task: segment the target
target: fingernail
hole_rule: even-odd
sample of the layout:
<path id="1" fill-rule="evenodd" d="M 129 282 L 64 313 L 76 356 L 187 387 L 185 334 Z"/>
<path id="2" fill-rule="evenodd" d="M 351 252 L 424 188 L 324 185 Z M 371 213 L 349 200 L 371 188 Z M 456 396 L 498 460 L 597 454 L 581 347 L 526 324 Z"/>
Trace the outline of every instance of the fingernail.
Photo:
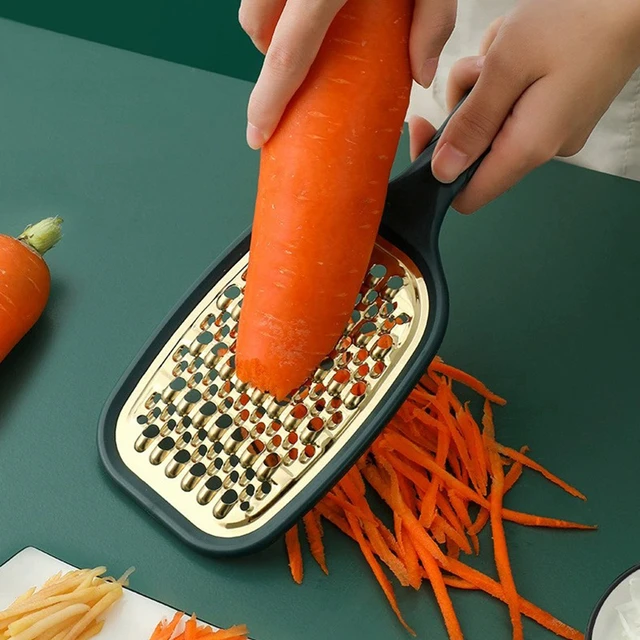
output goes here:
<path id="1" fill-rule="evenodd" d="M 247 142 L 250 147 L 255 150 L 260 149 L 263 145 L 265 141 L 265 137 L 259 129 L 252 124 L 248 122 L 246 136 Z"/>
<path id="2" fill-rule="evenodd" d="M 476 60 L 476 64 L 479 69 L 482 69 L 484 65 L 486 57 L 487 56 L 479 56 Z"/>
<path id="3" fill-rule="evenodd" d="M 439 59 L 437 58 L 430 58 L 425 61 L 422 66 L 420 70 L 419 78 L 417 79 L 423 87 L 427 88 L 431 86 L 437 70 Z"/>
<path id="4" fill-rule="evenodd" d="M 432 170 L 435 178 L 441 182 L 447 184 L 454 182 L 466 168 L 469 162 L 469 156 L 458 149 L 449 143 L 444 143 L 432 160 Z"/>

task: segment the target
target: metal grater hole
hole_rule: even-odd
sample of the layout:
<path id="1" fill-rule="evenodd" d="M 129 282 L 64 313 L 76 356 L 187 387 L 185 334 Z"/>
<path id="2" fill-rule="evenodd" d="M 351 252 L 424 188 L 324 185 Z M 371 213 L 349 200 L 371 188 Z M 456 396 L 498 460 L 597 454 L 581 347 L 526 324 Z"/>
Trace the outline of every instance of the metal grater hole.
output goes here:
<path id="1" fill-rule="evenodd" d="M 291 448 L 284 457 L 283 462 L 284 466 L 288 466 L 292 464 L 297 460 L 299 456 L 299 451 L 295 448 Z"/>
<path id="2" fill-rule="evenodd" d="M 210 369 L 218 365 L 219 362 L 226 356 L 229 351 L 228 345 L 223 342 L 219 342 L 211 348 L 204 356 L 203 360 L 206 367 Z"/>
<path id="3" fill-rule="evenodd" d="M 223 414 L 217 418 L 213 427 L 209 430 L 208 434 L 208 438 L 213 442 L 218 441 L 221 437 L 233 423 L 233 419 L 227 414 Z"/>
<path id="4" fill-rule="evenodd" d="M 250 417 L 250 422 L 254 424 L 258 423 L 259 421 L 263 419 L 266 413 L 266 410 L 262 407 L 257 407 L 253 412 Z"/>
<path id="5" fill-rule="evenodd" d="M 343 420 L 343 414 L 339 411 L 338 411 L 331 416 L 330 427 L 333 428 L 341 424 Z"/>
<path id="6" fill-rule="evenodd" d="M 156 466 L 162 463 L 166 458 L 171 450 L 175 445 L 175 441 L 170 437 L 164 437 L 156 447 L 151 453 L 150 457 L 150 461 L 152 465 Z"/>
<path id="7" fill-rule="evenodd" d="M 249 396 L 245 393 L 242 393 L 237 399 L 234 405 L 234 409 L 239 410 L 243 409 L 249 402 L 250 400 Z"/>
<path id="8" fill-rule="evenodd" d="M 287 436 L 283 444 L 283 445 L 286 451 L 287 450 L 297 443 L 299 438 L 297 433 L 296 432 L 292 432 L 287 435 Z"/>
<path id="9" fill-rule="evenodd" d="M 222 482 L 219 477 L 215 476 L 208 480 L 198 494 L 197 501 L 199 504 L 204 506 L 210 503 L 222 486 Z"/>
<path id="10" fill-rule="evenodd" d="M 390 300 L 394 298 L 397 294 L 400 289 L 404 286 L 404 279 L 400 276 L 395 275 L 389 278 L 382 292 L 382 295 L 385 299 Z"/>
<path id="11" fill-rule="evenodd" d="M 176 362 L 180 361 L 188 352 L 188 348 L 186 346 L 182 345 L 176 349 L 172 356 L 173 361 Z"/>
<path id="12" fill-rule="evenodd" d="M 161 394 L 156 392 L 156 393 L 151 394 L 151 395 L 147 400 L 144 405 L 145 409 L 149 410 L 153 408 L 161 399 Z"/>
<path id="13" fill-rule="evenodd" d="M 232 385 L 229 381 L 225 381 L 221 386 L 218 392 L 218 397 L 222 398 L 226 398 L 231 392 L 233 390 L 233 386 Z M 232 400 L 229 408 L 234 405 Z"/>
<path id="14" fill-rule="evenodd" d="M 279 431 L 283 424 L 283 423 L 278 420 L 273 420 L 269 425 L 266 430 L 266 434 L 267 436 L 271 436 Z"/>
<path id="15" fill-rule="evenodd" d="M 306 424 L 301 436 L 301 440 L 303 444 L 313 444 L 322 431 L 324 427 L 324 421 L 318 417 L 314 417 Z"/>
<path id="16" fill-rule="evenodd" d="M 236 491 L 232 489 L 228 489 L 222 496 L 218 503 L 214 506 L 213 513 L 217 519 L 222 519 L 226 517 L 238 500 L 238 495 Z"/>
<path id="17" fill-rule="evenodd" d="M 147 423 L 148 421 L 148 417 L 144 415 L 138 415 L 136 419 L 136 421 L 139 425 L 143 425 Z"/>
<path id="18" fill-rule="evenodd" d="M 218 299 L 216 305 L 220 310 L 225 310 L 231 305 L 233 301 L 241 295 L 241 289 L 236 285 L 232 285 L 226 289 Z"/>
<path id="19" fill-rule="evenodd" d="M 342 407 L 342 401 L 340 397 L 333 397 L 326 408 L 327 412 L 330 414 L 334 413 L 336 411 Z"/>
<path id="20" fill-rule="evenodd" d="M 270 451 L 274 451 L 281 446 L 282 442 L 282 437 L 278 434 L 276 434 L 267 445 L 267 449 Z"/>
<path id="21" fill-rule="evenodd" d="M 269 480 L 273 475 L 281 463 L 281 457 L 276 453 L 269 453 L 262 462 L 256 472 L 256 477 L 262 482 Z"/>
<path id="22" fill-rule="evenodd" d="M 181 377 L 175 377 L 171 382 L 162 394 L 161 398 L 163 402 L 168 403 L 172 402 L 175 397 L 185 388 L 187 383 L 185 379 Z"/>
<path id="23" fill-rule="evenodd" d="M 308 463 L 315 455 L 316 451 L 316 447 L 310 444 L 306 445 L 300 456 L 300 462 L 304 464 Z"/>
<path id="24" fill-rule="evenodd" d="M 378 292 L 374 289 L 373 289 L 368 292 L 364 298 L 364 301 L 370 305 L 374 303 L 375 303 L 378 298 Z"/>
<path id="25" fill-rule="evenodd" d="M 319 414 L 325 409 L 326 403 L 325 399 L 321 398 L 315 403 L 311 409 L 311 414 L 315 416 Z"/>
<path id="26" fill-rule="evenodd" d="M 184 476 L 181 482 L 181 489 L 186 492 L 192 491 L 200 482 L 206 473 L 206 466 L 199 462 L 194 465 L 189 470 Z"/>
<path id="27" fill-rule="evenodd" d="M 387 270 L 385 266 L 380 264 L 376 264 L 371 267 L 369 271 L 366 279 L 366 283 L 368 286 L 375 287 L 386 276 Z"/>
<path id="28" fill-rule="evenodd" d="M 384 372 L 386 367 L 384 363 L 380 361 L 375 363 L 371 371 L 371 376 L 374 380 L 375 379 L 379 378 Z"/>
<path id="29" fill-rule="evenodd" d="M 266 408 L 267 414 L 270 418 L 275 419 L 279 417 L 288 405 L 288 402 L 284 401 L 281 402 L 274 399 L 273 398 L 269 403 Z"/>
<path id="30" fill-rule="evenodd" d="M 231 381 L 234 387 L 239 393 L 244 394 L 249 387 L 248 383 L 242 381 L 234 374 Z M 235 352 L 235 342 L 232 346 L 233 352 Z M 249 396 L 247 396 L 247 401 L 249 400 Z"/>
<path id="31" fill-rule="evenodd" d="M 356 354 L 354 358 L 354 362 L 357 366 L 358 365 L 366 361 L 369 355 L 368 351 L 365 349 L 359 349 Z"/>
<path id="32" fill-rule="evenodd" d="M 235 372 L 235 356 L 232 355 L 219 369 L 218 374 L 222 380 L 229 381 Z"/>
<path id="33" fill-rule="evenodd" d="M 250 436 L 249 432 L 246 428 L 242 427 L 238 427 L 232 432 L 230 437 L 226 441 L 224 445 L 224 451 L 228 454 L 232 454 L 236 452 L 239 448 L 242 443 Z"/>
<path id="34" fill-rule="evenodd" d="M 259 422 L 254 428 L 251 432 L 251 436 L 255 438 L 265 433 L 266 426 L 263 422 Z"/>
<path id="35" fill-rule="evenodd" d="M 184 396 L 180 401 L 177 406 L 177 411 L 179 415 L 183 416 L 189 413 L 195 404 L 201 400 L 202 396 L 200 392 L 196 389 L 190 389 Z"/>
<path id="36" fill-rule="evenodd" d="M 302 402 L 309 396 L 310 390 L 309 385 L 303 385 L 294 396 L 292 399 L 293 402 L 298 403 Z"/>
<path id="37" fill-rule="evenodd" d="M 349 364 L 353 358 L 353 354 L 349 352 L 345 352 L 340 354 L 336 357 L 335 362 L 336 366 L 340 368 L 346 368 Z"/>
<path id="38" fill-rule="evenodd" d="M 349 381 L 351 376 L 350 372 L 346 369 L 343 368 L 338 370 L 334 375 L 329 383 L 327 387 L 327 391 L 330 395 L 335 396 L 339 395 Z"/>
<path id="39" fill-rule="evenodd" d="M 356 336 L 355 343 L 358 347 L 363 347 L 367 345 L 370 341 L 377 333 L 377 328 L 374 322 L 367 321 L 364 322 L 358 327 Z"/>
<path id="40" fill-rule="evenodd" d="M 367 309 L 364 314 L 366 319 L 372 320 L 376 318 L 379 312 L 379 308 L 374 304 L 371 304 Z"/>
<path id="41" fill-rule="evenodd" d="M 402 313 L 397 316 L 395 320 L 397 325 L 399 326 L 407 324 L 411 321 L 411 319 L 409 315 L 405 313 Z"/>
<path id="42" fill-rule="evenodd" d="M 380 326 L 380 331 L 384 334 L 388 334 L 397 326 L 395 320 L 396 319 L 392 317 L 384 320 L 381 327 Z"/>
<path id="43" fill-rule="evenodd" d="M 351 337 L 347 336 L 341 339 L 338 344 L 336 348 L 337 352 L 341 353 L 347 350 L 352 345 L 352 341 Z"/>
<path id="44" fill-rule="evenodd" d="M 165 468 L 165 477 L 172 479 L 176 478 L 190 460 L 189 452 L 185 450 L 180 450 L 174 455 Z"/>
<path id="45" fill-rule="evenodd" d="M 311 400 L 315 400 L 319 398 L 325 393 L 326 389 L 324 385 L 320 383 L 319 383 L 315 385 L 314 386 L 313 388 L 310 392 L 310 396 L 309 396 Z"/>
<path id="46" fill-rule="evenodd" d="M 327 358 L 323 360 L 319 367 L 316 371 L 314 375 L 314 380 L 317 382 L 322 382 L 324 379 L 334 367 L 334 363 L 331 358 Z"/>
<path id="47" fill-rule="evenodd" d="M 146 427 L 142 433 L 138 438 L 135 443 L 134 447 L 137 452 L 141 453 L 145 451 L 151 444 L 155 438 L 159 435 L 160 431 L 159 427 L 154 424 Z"/>
<path id="48" fill-rule="evenodd" d="M 209 329 L 211 325 L 215 322 L 216 318 L 215 314 L 211 313 L 208 313 L 202 320 L 199 325 L 199 328 L 204 331 Z"/>
<path id="49" fill-rule="evenodd" d="M 234 424 L 239 425 L 244 424 L 249 418 L 250 416 L 250 412 L 246 409 L 244 409 L 238 413 L 234 420 Z"/>
<path id="50" fill-rule="evenodd" d="M 257 458 L 265 451 L 266 445 L 260 440 L 253 440 L 249 445 L 244 453 L 240 459 L 240 464 L 245 468 L 247 468 L 254 464 Z"/>
<path id="51" fill-rule="evenodd" d="M 214 338 L 219 342 L 220 342 L 226 338 L 229 334 L 230 333 L 230 329 L 227 325 L 223 325 L 214 335 Z"/>
<path id="52" fill-rule="evenodd" d="M 392 336 L 388 334 L 384 334 L 377 340 L 371 350 L 371 356 L 374 360 L 378 361 L 382 361 L 390 352 L 394 345 L 394 341 Z"/>
<path id="53" fill-rule="evenodd" d="M 344 402 L 345 405 L 348 409 L 353 410 L 357 408 L 364 398 L 367 391 L 368 387 L 367 383 L 363 381 L 359 381 L 354 384 L 351 388 L 348 395 Z"/>
<path id="54" fill-rule="evenodd" d="M 254 406 L 259 406 L 263 404 L 266 398 L 268 398 L 268 394 L 267 394 L 259 389 L 254 389 L 251 393 L 251 401 Z"/>
<path id="55" fill-rule="evenodd" d="M 370 371 L 369 365 L 365 363 L 359 366 L 356 370 L 353 377 L 357 380 L 363 380 L 369 375 Z"/>
<path id="56" fill-rule="evenodd" d="M 199 355 L 205 350 L 206 346 L 210 344 L 213 340 L 213 334 L 208 331 L 202 331 L 191 344 L 189 348 L 189 353 L 195 356 Z"/>
<path id="57" fill-rule="evenodd" d="M 395 310 L 395 305 L 389 301 L 383 303 L 380 307 L 379 313 L 381 317 L 386 318 L 390 316 Z"/>
<path id="58" fill-rule="evenodd" d="M 189 364 L 187 368 L 187 372 L 192 374 L 196 372 L 204 363 L 204 361 L 201 357 L 197 356 Z"/>
<path id="59" fill-rule="evenodd" d="M 202 382 L 203 377 L 204 377 L 202 373 L 198 372 L 199 373 L 196 373 L 188 380 L 187 385 L 189 388 L 194 389 Z"/>

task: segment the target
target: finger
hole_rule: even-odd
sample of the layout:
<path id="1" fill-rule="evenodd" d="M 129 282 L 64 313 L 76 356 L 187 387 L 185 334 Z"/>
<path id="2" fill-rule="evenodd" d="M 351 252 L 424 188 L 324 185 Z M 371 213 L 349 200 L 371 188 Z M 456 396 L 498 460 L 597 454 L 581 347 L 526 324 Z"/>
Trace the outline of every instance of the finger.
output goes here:
<path id="1" fill-rule="evenodd" d="M 335 16 L 347 0 L 289 0 L 286 4 L 272 38 L 261 73 L 249 101 L 248 116 L 247 139 L 249 146 L 256 149 L 262 146 L 274 131 L 288 103 L 302 83 L 317 54 L 328 29 Z"/>
<path id="2" fill-rule="evenodd" d="M 443 183 L 451 183 L 488 149 L 516 102 L 529 85 L 537 79 L 529 77 L 519 69 L 517 64 L 513 62 L 508 52 L 508 46 L 487 55 L 478 80 L 468 97 L 448 123 L 434 153 L 432 168 L 435 177 Z"/>
<path id="3" fill-rule="evenodd" d="M 410 140 L 410 155 L 411 161 L 414 161 L 426 147 L 433 137 L 436 131 L 435 127 L 428 121 L 418 116 L 412 116 L 409 120 L 408 124 Z"/>
<path id="4" fill-rule="evenodd" d="M 430 86 L 436 73 L 439 57 L 455 26 L 457 6 L 456 0 L 416 0 L 410 38 L 410 53 L 413 76 L 418 83 L 425 87 Z"/>
<path id="5" fill-rule="evenodd" d="M 469 184 L 454 202 L 454 208 L 462 213 L 472 213 L 511 188 L 529 172 L 553 158 L 558 152 L 570 128 L 570 123 L 565 122 L 560 114 L 565 113 L 566 109 L 561 105 L 550 104 L 554 100 L 561 100 L 559 88 L 553 86 L 549 78 L 543 78 L 531 86 L 520 99 L 495 140 L 490 152 L 484 160 Z"/>
<path id="6" fill-rule="evenodd" d="M 461 59 L 455 63 L 450 72 L 447 86 L 446 99 L 449 110 L 453 109 L 477 82 L 484 64 L 485 60 L 484 56 L 474 56 Z"/>
<path id="7" fill-rule="evenodd" d="M 480 55 L 486 55 L 497 36 L 500 29 L 504 22 L 505 18 L 506 17 L 502 16 L 493 21 L 484 34 L 481 43 L 479 50 Z"/>
<path id="8" fill-rule="evenodd" d="M 239 21 L 243 29 L 249 36 L 256 47 L 265 55 L 276 27 L 286 3 L 286 0 L 242 0 L 239 12 Z"/>

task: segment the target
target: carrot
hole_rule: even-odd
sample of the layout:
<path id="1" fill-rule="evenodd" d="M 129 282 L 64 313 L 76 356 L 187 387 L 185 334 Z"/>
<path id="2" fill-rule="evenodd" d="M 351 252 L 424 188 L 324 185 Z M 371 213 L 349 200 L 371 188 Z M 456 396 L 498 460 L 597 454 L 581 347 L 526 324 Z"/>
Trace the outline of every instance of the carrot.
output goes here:
<path id="1" fill-rule="evenodd" d="M 237 376 L 281 399 L 302 384 L 334 346 L 346 326 L 369 263 L 385 202 L 387 187 L 409 101 L 411 82 L 408 44 L 413 2 L 409 0 L 349 0 L 334 20 L 305 81 L 292 100 L 275 133 L 262 149 L 258 189 L 247 279 L 237 342 Z"/>
<path id="2" fill-rule="evenodd" d="M 49 299 L 51 283 L 50 271 L 42 256 L 60 240 L 62 219 L 57 217 L 46 219 L 26 229 L 17 239 L 0 234 L 0 363 L 30 330 L 41 316 Z"/>
<path id="3" fill-rule="evenodd" d="M 399 609 L 392 586 L 382 570 L 364 536 L 360 525 L 353 514 L 347 513 L 346 515 L 354 535 L 366 560 L 373 572 L 385 595 L 398 619 L 402 625 L 411 635 L 416 636 L 415 632 L 410 628 L 404 619 Z"/>
<path id="4" fill-rule="evenodd" d="M 303 520 L 312 555 L 324 573 L 328 575 L 328 569 L 326 563 L 324 545 L 322 541 L 323 533 L 319 514 L 315 509 L 303 516 Z"/>
<path id="5" fill-rule="evenodd" d="M 576 489 L 553 474 L 524 454 L 508 447 L 497 444 L 498 451 L 514 461 L 539 472 L 547 479 L 563 489 L 571 495 L 586 501 L 586 496 Z"/>
<path id="6" fill-rule="evenodd" d="M 511 568 L 502 516 L 502 506 L 504 494 L 504 471 L 495 440 L 495 431 L 491 406 L 489 400 L 485 400 L 483 420 L 485 445 L 488 452 L 492 482 L 490 497 L 490 518 L 494 548 L 494 555 L 500 581 L 503 587 L 513 629 L 513 640 L 524 640 L 521 613 L 519 607 L 519 598 Z"/>
<path id="7" fill-rule="evenodd" d="M 503 406 L 506 405 L 506 401 L 492 392 L 481 382 L 472 376 L 456 368 L 445 364 L 440 358 L 436 358 L 430 366 L 430 370 L 440 373 L 464 385 L 473 390 L 481 396 L 493 403 Z"/>
<path id="8" fill-rule="evenodd" d="M 295 525 L 285 534 L 285 539 L 287 551 L 289 558 L 289 564 L 292 576 L 296 583 L 301 584 L 303 579 L 303 563 L 297 525 Z"/>
<path id="9" fill-rule="evenodd" d="M 162 622 L 157 626 L 150 640 L 170 640 L 181 621 L 184 616 L 183 612 L 177 612 L 174 616 L 171 622 L 166 623 Z"/>

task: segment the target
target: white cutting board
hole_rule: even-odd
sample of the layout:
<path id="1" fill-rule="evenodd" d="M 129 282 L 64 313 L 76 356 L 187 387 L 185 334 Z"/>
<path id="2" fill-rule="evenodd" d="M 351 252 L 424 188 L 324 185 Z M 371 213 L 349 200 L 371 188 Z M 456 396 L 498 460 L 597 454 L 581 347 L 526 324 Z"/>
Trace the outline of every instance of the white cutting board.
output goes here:
<path id="1" fill-rule="evenodd" d="M 125 590 L 122 599 L 106 614 L 106 621 L 102 632 L 97 636 L 98 640 L 148 640 L 158 623 L 164 618 L 172 618 L 177 610 L 129 590 Z M 33 587 L 39 587 L 50 577 L 61 571 L 65 572 L 77 569 L 35 548 L 31 547 L 22 551 L 0 567 L 0 610 L 5 609 L 18 597 Z"/>

